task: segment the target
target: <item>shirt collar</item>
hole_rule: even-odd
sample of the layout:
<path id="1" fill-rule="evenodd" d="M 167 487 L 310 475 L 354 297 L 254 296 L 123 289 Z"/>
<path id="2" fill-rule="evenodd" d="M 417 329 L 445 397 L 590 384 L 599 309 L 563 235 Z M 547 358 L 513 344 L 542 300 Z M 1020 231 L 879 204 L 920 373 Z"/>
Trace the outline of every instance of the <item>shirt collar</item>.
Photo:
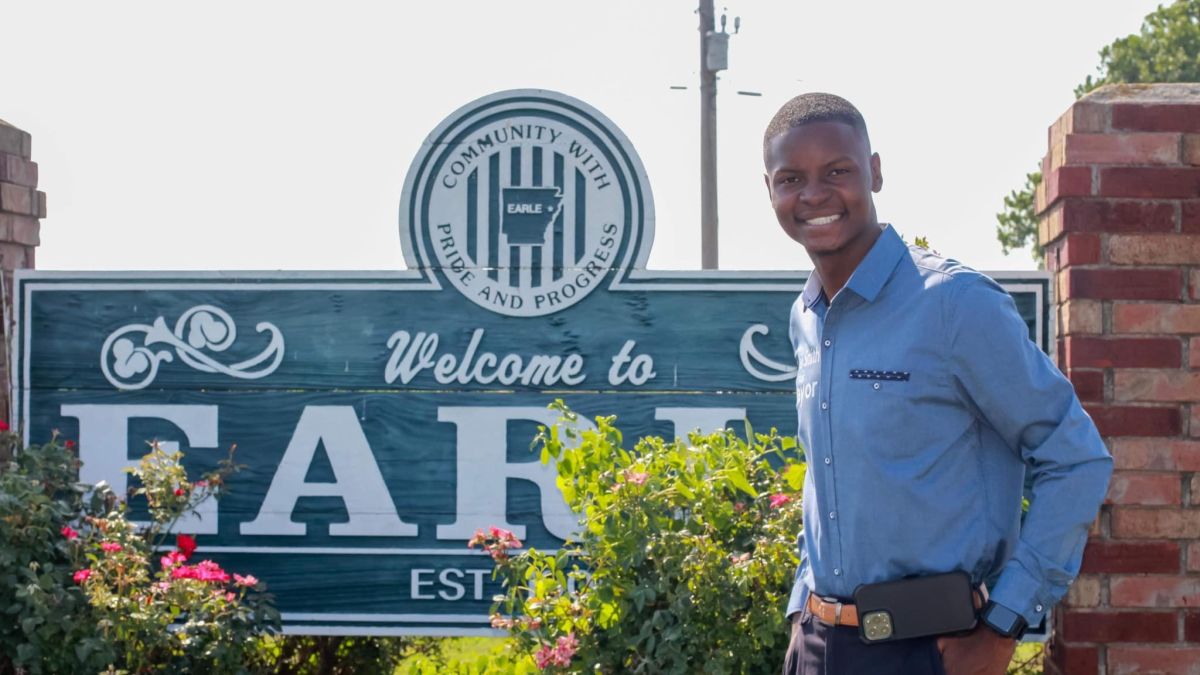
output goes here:
<path id="1" fill-rule="evenodd" d="M 880 235 L 847 282 L 846 287 L 868 302 L 873 302 L 880 292 L 904 254 L 907 250 L 907 246 L 890 224 L 884 226 Z M 802 292 L 801 298 L 806 309 L 811 309 L 822 296 L 822 286 L 818 272 L 814 269 L 807 281 Z"/>

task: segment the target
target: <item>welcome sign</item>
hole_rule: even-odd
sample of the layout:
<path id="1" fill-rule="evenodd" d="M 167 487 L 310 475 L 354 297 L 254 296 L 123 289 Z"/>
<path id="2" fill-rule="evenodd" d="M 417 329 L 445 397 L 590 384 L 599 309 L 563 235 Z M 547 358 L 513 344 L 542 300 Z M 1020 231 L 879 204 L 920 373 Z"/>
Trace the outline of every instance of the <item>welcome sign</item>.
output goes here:
<path id="1" fill-rule="evenodd" d="M 145 452 L 150 439 L 182 452 L 192 474 L 214 468 L 234 443 L 244 470 L 231 478 L 226 494 L 176 530 L 198 534 L 201 554 L 265 580 L 277 597 L 288 633 L 490 635 L 491 558 L 465 547 L 476 528 L 500 525 L 539 549 L 556 549 L 576 523 L 554 484 L 554 472 L 529 451 L 537 426 L 555 421 L 546 404 L 559 397 L 586 416 L 615 413 L 627 435 L 678 435 L 750 421 L 756 428 L 795 433 L 795 364 L 787 337 L 787 312 L 806 278 L 795 272 L 650 272 L 644 268 L 654 234 L 654 206 L 644 170 L 628 139 L 598 111 L 570 97 L 546 91 L 524 90 L 493 94 L 464 106 L 431 133 L 407 175 L 399 229 L 409 270 L 383 273 L 104 273 L 18 272 L 14 343 L 14 412 L 27 442 L 46 440 L 54 429 L 79 442 L 85 482 L 108 481 L 120 493 L 127 488 L 126 468 Z M 1034 340 L 1046 348 L 1048 277 L 1035 274 L 997 275 L 1014 296 Z"/>

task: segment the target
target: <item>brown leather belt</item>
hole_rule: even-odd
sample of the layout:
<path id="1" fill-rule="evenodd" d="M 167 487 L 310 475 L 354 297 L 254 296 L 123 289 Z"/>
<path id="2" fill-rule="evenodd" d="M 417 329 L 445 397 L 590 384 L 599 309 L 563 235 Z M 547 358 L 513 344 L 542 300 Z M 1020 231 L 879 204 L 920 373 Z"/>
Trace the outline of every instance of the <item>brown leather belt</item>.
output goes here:
<path id="1" fill-rule="evenodd" d="M 831 626 L 842 625 L 856 627 L 860 624 L 856 605 L 822 598 L 813 593 L 809 593 L 807 606 L 812 615 L 824 623 Z M 980 594 L 973 594 L 975 602 L 976 609 L 980 609 L 989 597 L 986 588 L 982 583 L 979 587 Z"/>

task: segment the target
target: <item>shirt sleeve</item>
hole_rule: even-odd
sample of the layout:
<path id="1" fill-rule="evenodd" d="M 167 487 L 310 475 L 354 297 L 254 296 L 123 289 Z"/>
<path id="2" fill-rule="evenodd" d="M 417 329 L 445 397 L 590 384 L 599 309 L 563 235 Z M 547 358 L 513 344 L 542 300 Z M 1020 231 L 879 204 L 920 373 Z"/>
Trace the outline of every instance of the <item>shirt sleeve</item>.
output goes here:
<path id="1" fill-rule="evenodd" d="M 808 600 L 809 590 L 805 578 L 808 568 L 808 560 L 804 544 L 803 529 L 797 537 L 797 543 L 799 562 L 795 575 L 786 613 L 787 618 L 803 609 Z"/>
<path id="2" fill-rule="evenodd" d="M 951 279 L 946 308 L 949 349 L 959 387 L 983 421 L 990 425 L 1023 460 L 1032 483 L 1032 496 L 1013 555 L 1004 565 L 990 598 L 995 602 L 1024 616 L 1030 626 L 1038 625 L 1050 606 L 1060 600 L 1078 573 L 1089 528 L 1105 496 L 1112 469 L 1112 459 L 1090 417 L 1085 413 L 1069 381 L 1032 341 L 1011 296 L 993 280 L 981 274 L 963 274 Z"/>

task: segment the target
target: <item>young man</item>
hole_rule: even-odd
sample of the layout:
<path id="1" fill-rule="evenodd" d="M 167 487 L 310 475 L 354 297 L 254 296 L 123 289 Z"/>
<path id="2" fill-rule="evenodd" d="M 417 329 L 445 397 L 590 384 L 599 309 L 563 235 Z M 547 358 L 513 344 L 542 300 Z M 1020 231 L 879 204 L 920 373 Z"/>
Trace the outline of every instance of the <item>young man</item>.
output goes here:
<path id="1" fill-rule="evenodd" d="M 1105 495 L 1112 459 L 1069 383 L 1031 340 L 1010 296 L 990 278 L 925 249 L 906 245 L 893 227 L 878 222 L 872 196 L 883 184 L 879 154 L 872 153 L 863 117 L 848 101 L 828 94 L 805 94 L 786 103 L 771 121 L 764 136 L 765 179 L 773 208 L 783 230 L 804 248 L 816 268 L 790 313 L 791 340 L 800 367 L 797 380 L 799 432 L 809 467 L 804 488 L 805 525 L 800 544 L 801 561 L 789 606 L 793 632 L 784 673 L 957 673 L 1003 674 L 1024 627 L 1037 625 L 1078 573 L 1088 529 Z M 977 607 L 979 622 L 975 631 L 869 643 L 860 639 L 854 594 L 860 585 L 931 577 L 956 570 L 970 576 L 962 597 L 907 596 L 908 609 L 931 617 L 953 602 Z M 1022 494 L 1027 472 L 1032 481 L 1032 498 L 1022 525 Z M 929 204 L 934 209 L 943 181 L 930 185 Z"/>

